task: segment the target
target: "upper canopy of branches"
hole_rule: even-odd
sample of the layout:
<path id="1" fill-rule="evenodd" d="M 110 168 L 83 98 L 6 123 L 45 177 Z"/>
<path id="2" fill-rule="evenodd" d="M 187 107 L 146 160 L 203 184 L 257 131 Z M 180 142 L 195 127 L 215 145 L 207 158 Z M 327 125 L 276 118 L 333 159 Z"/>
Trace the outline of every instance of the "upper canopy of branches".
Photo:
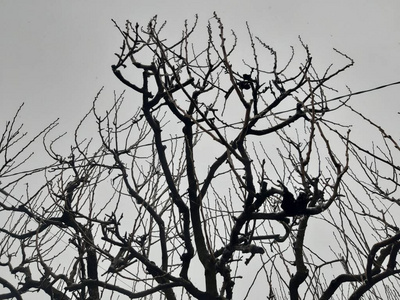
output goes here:
<path id="1" fill-rule="evenodd" d="M 129 298 L 141 298 L 160 292 L 165 298 L 232 299 L 235 292 L 246 298 L 261 281 L 263 292 L 267 282 L 269 297 L 330 299 L 336 295 L 357 299 L 366 292 L 377 295 L 381 292 L 373 286 L 400 272 L 397 261 L 400 233 L 392 209 L 398 207 L 397 152 L 399 148 L 395 139 L 370 119 L 351 108 L 348 97 L 328 98 L 337 90 L 330 86 L 332 79 L 354 64 L 351 58 L 335 49 L 334 54 L 346 59 L 344 66 L 331 65 L 321 71 L 313 62 L 310 48 L 299 38 L 300 52 L 291 48 L 289 59 L 282 62 L 273 47 L 247 29 L 250 40 L 249 55 L 243 56 L 239 37 L 233 32 L 227 33 L 220 18 L 215 14 L 209 21 L 204 39 L 199 39 L 197 16 L 192 27 L 186 22 L 179 37 L 165 38 L 166 25 L 154 17 L 145 28 L 127 21 L 124 28 L 114 22 L 124 40 L 111 70 L 130 92 L 115 96 L 110 108 L 103 111 L 98 94 L 89 113 L 85 115 L 74 134 L 74 143 L 65 154 L 54 150 L 59 137 L 49 142 L 52 125 L 43 132 L 45 149 L 53 164 L 30 173 L 19 169 L 26 160 L 20 160 L 20 153 L 9 155 L 20 133 L 13 122 L 7 124 L 0 143 L 0 153 L 5 155 L 0 171 L 1 192 L 6 198 L 0 205 L 4 221 L 0 230 L 2 266 L 23 279 L 16 285 L 0 276 L 0 282 L 10 290 L 9 296 L 20 298 L 23 293 L 39 289 L 56 299 L 97 299 L 124 295 Z M 353 112 L 384 137 L 382 146 L 370 149 L 357 143 L 346 125 L 337 120 L 338 112 Z M 23 196 L 11 196 L 29 175 L 40 173 L 44 175 L 40 187 L 27 188 Z M 311 238 L 317 234 L 322 239 L 329 235 L 330 241 L 327 247 Z M 97 125 L 97 134 L 87 132 L 91 120 Z M 392 286 L 398 286 L 398 277 L 393 277 Z M 354 284 L 353 290 L 342 287 L 348 283 Z"/>

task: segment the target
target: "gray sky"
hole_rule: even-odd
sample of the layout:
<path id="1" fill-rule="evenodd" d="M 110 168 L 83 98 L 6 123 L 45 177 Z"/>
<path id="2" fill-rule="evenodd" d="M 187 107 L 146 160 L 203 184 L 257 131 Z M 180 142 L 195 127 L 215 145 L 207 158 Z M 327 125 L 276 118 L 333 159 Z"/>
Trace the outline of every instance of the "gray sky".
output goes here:
<path id="1" fill-rule="evenodd" d="M 344 86 L 348 85 L 354 91 L 400 80 L 400 2 L 396 0 L 374 1 L 267 1 L 263 0 L 239 1 L 153 1 L 10 1 L 0 0 L 0 7 L 0 99 L 1 103 L 0 118 L 10 116 L 22 102 L 26 103 L 23 115 L 24 121 L 29 128 L 39 128 L 60 116 L 63 130 L 74 128 L 79 120 L 88 109 L 95 94 L 104 84 L 105 88 L 104 98 L 111 97 L 114 90 L 121 92 L 125 87 L 113 77 L 110 67 L 115 61 L 114 52 L 118 51 L 122 39 L 111 21 L 112 17 L 122 25 L 126 19 L 145 25 L 156 13 L 160 20 L 168 20 L 168 25 L 165 32 L 179 32 L 185 19 L 193 20 L 197 12 L 200 18 L 199 31 L 205 32 L 205 24 L 215 10 L 224 21 L 226 30 L 231 28 L 240 33 L 246 29 L 244 21 L 248 21 L 254 33 L 279 51 L 288 51 L 291 44 L 301 51 L 297 36 L 301 35 L 303 41 L 309 45 L 315 62 L 327 67 L 339 57 L 332 50 L 333 46 L 352 57 L 356 63 L 354 67 L 339 78 L 339 86 L 346 93 Z M 392 112 L 400 111 L 397 96 L 400 86 L 357 98 L 362 108 L 382 112 L 389 106 Z"/>
<path id="2" fill-rule="evenodd" d="M 333 61 L 339 67 L 343 61 L 332 49 L 336 48 L 355 59 L 355 66 L 335 80 L 342 93 L 347 93 L 346 84 L 354 91 L 366 89 L 400 80 L 400 0 L 369 1 L 353 0 L 340 1 L 304 0 L 300 1 L 252 0 L 161 1 L 105 1 L 101 0 L 91 1 L 46 1 L 42 0 L 28 1 L 0 0 L 0 126 L 10 119 L 22 101 L 26 104 L 21 119 L 29 131 L 37 131 L 60 116 L 61 128 L 55 129 L 60 133 L 67 130 L 73 131 L 80 120 L 90 108 L 93 99 L 101 87 L 106 86 L 102 100 L 112 102 L 113 91 L 120 92 L 126 88 L 113 75 L 110 67 L 116 60 L 115 55 L 121 44 L 121 36 L 111 21 L 113 17 L 122 27 L 126 18 L 145 26 L 151 17 L 157 14 L 160 21 L 167 19 L 168 23 L 164 32 L 176 35 L 182 28 L 185 18 L 193 22 L 195 13 L 199 14 L 198 32 L 206 33 L 205 25 L 215 10 L 222 19 L 226 30 L 233 29 L 243 38 L 242 45 L 248 43 L 245 24 L 247 20 L 254 33 L 285 56 L 292 44 L 301 53 L 298 35 L 309 46 L 315 63 L 319 66 L 326 67 Z M 355 97 L 352 103 L 377 122 L 397 130 L 400 107 L 400 85 Z"/>

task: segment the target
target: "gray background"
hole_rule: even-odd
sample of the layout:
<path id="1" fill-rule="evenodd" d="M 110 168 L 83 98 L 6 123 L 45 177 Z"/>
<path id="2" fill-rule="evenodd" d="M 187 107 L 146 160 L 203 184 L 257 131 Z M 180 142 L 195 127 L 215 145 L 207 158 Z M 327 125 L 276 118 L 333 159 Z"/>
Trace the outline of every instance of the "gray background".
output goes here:
<path id="1" fill-rule="evenodd" d="M 112 97 L 113 91 L 120 92 L 125 88 L 111 73 L 110 66 L 116 61 L 113 53 L 118 51 L 121 40 L 119 33 L 110 20 L 114 18 L 122 27 L 126 18 L 145 26 L 151 17 L 157 14 L 160 20 L 169 21 L 164 34 L 180 32 L 185 18 L 192 22 L 197 12 L 200 18 L 198 32 L 205 33 L 205 26 L 213 11 L 217 12 L 225 24 L 226 30 L 233 29 L 245 38 L 245 21 L 248 21 L 254 33 L 283 54 L 282 59 L 287 58 L 290 44 L 301 51 L 298 39 L 299 34 L 309 46 L 315 62 L 325 67 L 339 58 L 331 48 L 336 48 L 353 58 L 356 65 L 337 79 L 340 92 L 346 93 L 345 84 L 355 91 L 400 80 L 399 72 L 400 66 L 400 1 L 392 1 L 209 1 L 41 1 L 0 1 L 0 88 L 0 121 L 10 117 L 22 102 L 26 103 L 22 116 L 27 127 L 36 130 L 58 117 L 62 118 L 60 131 L 73 129 L 84 114 L 90 107 L 92 100 L 99 89 L 105 85 L 104 98 Z M 381 91 L 357 97 L 353 102 L 374 118 L 389 113 L 400 111 L 397 96 L 400 86 L 395 86 Z M 381 118 L 386 123 L 387 118 Z"/>
<path id="2" fill-rule="evenodd" d="M 152 16 L 157 14 L 160 21 L 168 20 L 164 33 L 176 37 L 183 28 L 184 20 L 194 21 L 194 14 L 199 13 L 198 34 L 204 38 L 207 22 L 215 10 L 224 22 L 226 31 L 235 30 L 245 46 L 248 41 L 245 22 L 248 21 L 253 33 L 275 48 L 283 61 L 289 58 L 291 44 L 299 52 L 303 51 L 298 40 L 299 35 L 310 48 L 315 64 L 323 69 L 334 63 L 338 68 L 346 62 L 331 49 L 336 48 L 355 59 L 355 66 L 334 80 L 339 92 L 335 96 L 348 93 L 346 85 L 355 91 L 371 88 L 400 80 L 400 1 L 275 1 L 238 1 L 234 0 L 216 1 L 76 1 L 0 1 L 0 126 L 4 126 L 6 120 L 10 119 L 21 103 L 26 102 L 19 121 L 25 123 L 26 131 L 36 132 L 60 116 L 60 126 L 55 130 L 59 133 L 69 131 L 70 135 L 91 106 L 96 93 L 105 85 L 102 100 L 112 102 L 114 91 L 118 94 L 126 88 L 113 76 L 110 66 L 117 60 L 113 53 L 118 52 L 121 42 L 121 36 L 111 21 L 113 17 L 122 27 L 127 19 L 145 26 Z M 352 105 L 393 133 L 397 132 L 400 107 L 399 95 L 400 84 L 386 89 L 353 97 Z M 360 138 L 369 137 L 362 127 L 354 132 Z M 243 55 L 250 53 L 243 50 Z"/>

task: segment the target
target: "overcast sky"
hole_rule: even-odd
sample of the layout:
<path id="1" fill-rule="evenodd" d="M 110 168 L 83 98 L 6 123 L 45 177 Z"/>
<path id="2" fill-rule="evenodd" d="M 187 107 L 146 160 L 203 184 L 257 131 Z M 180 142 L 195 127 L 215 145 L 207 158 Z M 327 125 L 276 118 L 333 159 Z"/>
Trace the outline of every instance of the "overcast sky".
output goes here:
<path id="1" fill-rule="evenodd" d="M 88 1 L 0 0 L 0 133 L 6 120 L 11 118 L 20 104 L 25 101 L 25 108 L 21 116 L 28 130 L 36 132 L 60 116 L 60 131 L 74 130 L 79 121 L 89 109 L 96 94 L 103 85 L 105 89 L 102 99 L 112 101 L 113 90 L 120 92 L 126 88 L 112 74 L 110 66 L 116 62 L 115 54 L 121 45 L 121 36 L 110 19 L 115 19 L 122 27 L 127 19 L 145 26 L 153 15 L 168 22 L 164 32 L 176 35 L 181 30 L 185 18 L 193 22 L 195 13 L 199 15 L 199 31 L 206 31 L 206 23 L 215 10 L 224 22 L 226 30 L 232 29 L 239 33 L 246 33 L 246 20 L 254 33 L 278 51 L 288 51 L 291 44 L 301 50 L 298 40 L 299 35 L 310 48 L 314 61 L 324 67 L 338 60 L 338 55 L 331 49 L 336 48 L 355 59 L 355 66 L 340 76 L 336 82 L 343 93 L 347 93 L 346 84 L 354 91 L 366 89 L 400 80 L 400 0 L 371 1 L 351 0 L 328 1 L 316 0 L 288 1 L 266 0 L 251 0 L 153 1 L 146 0 L 138 1 Z M 400 104 L 400 84 L 386 89 L 354 97 L 353 104 L 379 123 L 398 131 Z"/>
<path id="2" fill-rule="evenodd" d="M 346 83 L 354 91 L 400 80 L 400 0 L 372 1 L 258 1 L 209 1 L 42 1 L 11 1 L 0 0 L 0 7 L 0 96 L 2 125 L 5 117 L 11 115 L 21 103 L 25 101 L 24 120 L 29 128 L 39 128 L 60 116 L 62 129 L 73 128 L 88 109 L 94 96 L 101 87 L 105 86 L 105 97 L 114 91 L 121 92 L 125 87 L 112 75 L 110 67 L 115 61 L 114 52 L 118 51 L 122 39 L 111 21 L 112 17 L 122 25 L 126 19 L 146 25 L 150 18 L 157 14 L 160 20 L 168 20 L 168 25 L 164 33 L 180 30 L 185 19 L 193 20 L 195 13 L 199 14 L 201 31 L 205 30 L 205 24 L 215 10 L 222 19 L 226 29 L 233 29 L 238 32 L 246 30 L 244 22 L 248 21 L 254 33 L 278 50 L 289 49 L 290 45 L 299 47 L 298 38 L 299 34 L 310 47 L 314 59 L 327 65 L 338 57 L 331 49 L 336 48 L 352 57 L 356 63 L 354 67 L 340 78 L 343 87 Z M 382 111 L 389 106 L 392 112 L 400 111 L 398 96 L 400 85 L 356 99 L 372 111 Z"/>

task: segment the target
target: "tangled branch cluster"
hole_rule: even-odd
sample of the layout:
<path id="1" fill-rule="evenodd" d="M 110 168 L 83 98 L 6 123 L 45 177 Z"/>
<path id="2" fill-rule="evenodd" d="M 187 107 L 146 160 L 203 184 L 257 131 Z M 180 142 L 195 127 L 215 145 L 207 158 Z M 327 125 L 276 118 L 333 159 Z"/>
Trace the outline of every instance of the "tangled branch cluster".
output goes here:
<path id="1" fill-rule="evenodd" d="M 0 296 L 21 298 L 26 292 L 41 290 L 53 299 L 144 298 L 158 293 L 162 298 L 230 299 L 262 293 L 270 299 L 334 299 L 358 299 L 364 294 L 378 295 L 395 293 L 399 283 L 398 257 L 400 234 L 394 217 L 399 205 L 397 196 L 398 148 L 394 138 L 368 118 L 351 108 L 349 98 L 329 102 L 326 95 L 335 91 L 329 85 L 331 80 L 354 64 L 344 53 L 334 51 L 348 63 L 335 70 L 331 65 L 321 74 L 313 64 L 309 48 L 300 40 L 305 58 L 297 64 L 294 49 L 290 60 L 282 65 L 275 50 L 249 31 L 251 55 L 240 64 L 234 63 L 239 40 L 234 33 L 228 36 L 217 14 L 209 22 L 205 46 L 199 50 L 200 42 L 194 41 L 198 18 L 191 28 L 186 22 L 180 38 L 172 42 L 163 38 L 165 24 L 159 25 L 155 16 L 145 29 L 128 21 L 123 29 L 115 23 L 124 40 L 111 71 L 129 90 L 117 96 L 109 109 L 102 112 L 99 92 L 90 111 L 75 130 L 74 143 L 66 153 L 55 148 L 61 137 L 49 141 L 55 122 L 23 146 L 21 128 L 15 128 L 16 118 L 6 126 L 0 142 L 3 164 L 0 170 L 2 201 L 0 206 L 3 222 L 1 229 L 1 265 L 11 276 L 0 276 L 0 283 L 10 291 Z M 382 135 L 384 147 L 369 149 L 356 142 L 347 126 L 335 121 L 339 113 L 352 111 Z M 51 164 L 30 170 L 23 169 L 29 157 L 21 159 L 28 146 L 41 135 Z M 27 178 L 43 179 L 42 184 L 33 184 L 22 197 L 21 186 Z M 97 126 L 96 136 L 86 134 L 84 125 L 92 120 Z M 327 246 L 317 242 L 323 234 L 331 236 Z"/>

